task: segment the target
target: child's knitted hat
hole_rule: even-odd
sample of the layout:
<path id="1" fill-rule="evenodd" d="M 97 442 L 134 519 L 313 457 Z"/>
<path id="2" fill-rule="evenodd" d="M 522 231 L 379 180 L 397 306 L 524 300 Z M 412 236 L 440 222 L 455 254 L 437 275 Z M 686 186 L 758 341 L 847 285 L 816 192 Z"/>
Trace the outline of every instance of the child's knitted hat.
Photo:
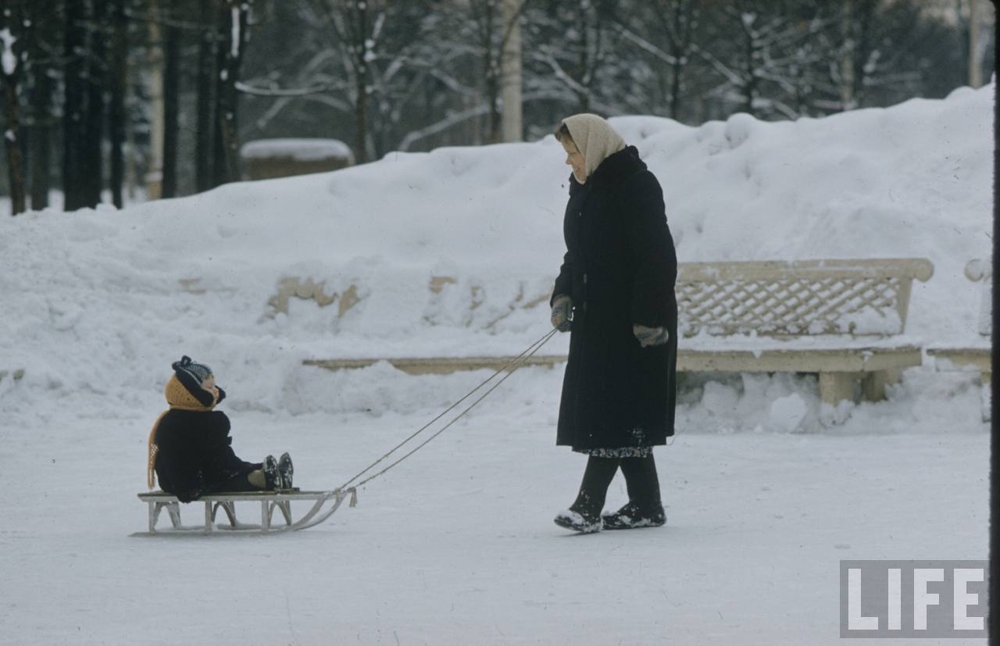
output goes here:
<path id="1" fill-rule="evenodd" d="M 212 393 L 202 388 L 201 384 L 208 377 L 213 374 L 211 368 L 206 365 L 195 363 L 187 356 L 183 356 L 181 360 L 173 363 L 174 376 L 169 380 L 165 392 L 167 400 L 172 406 L 198 404 L 210 409 L 225 397 L 224 392 L 220 387 L 217 401 Z M 193 396 L 195 402 L 190 401 Z"/>

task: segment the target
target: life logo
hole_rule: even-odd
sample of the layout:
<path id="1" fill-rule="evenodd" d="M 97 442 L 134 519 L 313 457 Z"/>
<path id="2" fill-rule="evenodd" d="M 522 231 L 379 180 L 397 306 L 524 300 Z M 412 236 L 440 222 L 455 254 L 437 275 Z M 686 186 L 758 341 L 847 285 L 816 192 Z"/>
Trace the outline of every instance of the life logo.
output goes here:
<path id="1" fill-rule="evenodd" d="M 988 562 L 980 560 L 957 561 L 953 560 L 904 561 L 878 560 L 840 560 L 840 615 L 841 637 L 950 638 L 969 638 L 986 637 L 988 574 Z"/>

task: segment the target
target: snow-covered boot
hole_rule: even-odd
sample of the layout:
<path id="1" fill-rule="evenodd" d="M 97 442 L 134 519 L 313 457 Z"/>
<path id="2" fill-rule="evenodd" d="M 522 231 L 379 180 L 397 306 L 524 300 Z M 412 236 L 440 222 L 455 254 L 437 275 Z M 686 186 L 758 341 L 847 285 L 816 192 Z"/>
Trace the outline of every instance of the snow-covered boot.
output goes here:
<path id="1" fill-rule="evenodd" d="M 617 511 L 612 514 L 603 514 L 602 519 L 604 528 L 609 530 L 628 529 L 650 527 L 660 527 L 666 523 L 666 516 L 662 505 L 649 506 L 645 508 L 636 502 L 630 501 Z"/>
<path id="2" fill-rule="evenodd" d="M 287 452 L 282 454 L 277 463 L 277 469 L 280 477 L 282 489 L 293 489 L 293 476 L 294 470 L 292 461 L 289 454 Z"/>
<path id="3" fill-rule="evenodd" d="M 278 469 L 278 463 L 272 455 L 268 455 L 263 462 L 263 470 L 265 478 L 265 490 L 277 490 L 282 488 L 281 475 Z"/>
<path id="4" fill-rule="evenodd" d="M 603 527 L 600 515 L 586 516 L 569 508 L 560 512 L 555 517 L 554 522 L 561 527 L 581 533 L 593 533 L 601 531 Z"/>
<path id="5" fill-rule="evenodd" d="M 582 533 L 590 533 L 599 532 L 602 528 L 601 512 L 605 501 L 607 489 L 613 479 L 619 464 L 618 459 L 591 456 L 588 461 L 577 499 L 569 509 L 561 512 L 555 517 L 554 522 L 561 527 Z"/>
<path id="6" fill-rule="evenodd" d="M 625 458 L 620 461 L 630 501 L 615 513 L 602 515 L 605 529 L 628 529 L 646 527 L 658 527 L 666 524 L 666 516 L 661 501 L 658 478 L 654 459 L 651 452 L 646 458 Z"/>

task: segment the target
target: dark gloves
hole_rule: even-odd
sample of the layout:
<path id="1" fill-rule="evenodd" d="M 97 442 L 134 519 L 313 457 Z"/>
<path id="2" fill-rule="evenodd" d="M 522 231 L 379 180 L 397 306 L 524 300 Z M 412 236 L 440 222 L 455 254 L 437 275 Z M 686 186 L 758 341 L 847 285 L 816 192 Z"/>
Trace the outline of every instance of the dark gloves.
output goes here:
<path id="1" fill-rule="evenodd" d="M 551 324 L 560 332 L 565 332 L 569 331 L 571 327 L 572 301 L 571 297 L 566 295 L 559 295 L 553 300 L 551 311 Z"/>
<path id="2" fill-rule="evenodd" d="M 633 334 L 639 342 L 642 347 L 648 347 L 661 345 L 667 343 L 670 337 L 668 329 L 663 327 L 653 328 L 636 324 L 633 327 Z"/>

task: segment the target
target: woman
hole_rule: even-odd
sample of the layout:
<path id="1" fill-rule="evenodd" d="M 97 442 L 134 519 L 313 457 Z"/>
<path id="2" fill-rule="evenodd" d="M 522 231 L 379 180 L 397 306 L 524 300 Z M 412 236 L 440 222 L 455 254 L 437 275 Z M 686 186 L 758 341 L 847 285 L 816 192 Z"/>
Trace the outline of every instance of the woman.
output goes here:
<path id="1" fill-rule="evenodd" d="M 652 450 L 674 433 L 677 308 L 674 290 L 677 267 L 673 241 L 667 225 L 661 187 L 638 155 L 602 117 L 580 113 L 565 119 L 555 133 L 573 170 L 563 228 L 567 251 L 550 300 L 552 324 L 561 331 L 571 331 L 569 358 L 565 373 L 558 424 L 557 443 L 589 456 L 579 494 L 572 506 L 554 519 L 557 525 L 583 533 L 612 529 L 661 526 L 666 522 Z M 601 515 L 608 487 L 620 466 L 626 480 L 629 502 L 614 514 Z"/>

